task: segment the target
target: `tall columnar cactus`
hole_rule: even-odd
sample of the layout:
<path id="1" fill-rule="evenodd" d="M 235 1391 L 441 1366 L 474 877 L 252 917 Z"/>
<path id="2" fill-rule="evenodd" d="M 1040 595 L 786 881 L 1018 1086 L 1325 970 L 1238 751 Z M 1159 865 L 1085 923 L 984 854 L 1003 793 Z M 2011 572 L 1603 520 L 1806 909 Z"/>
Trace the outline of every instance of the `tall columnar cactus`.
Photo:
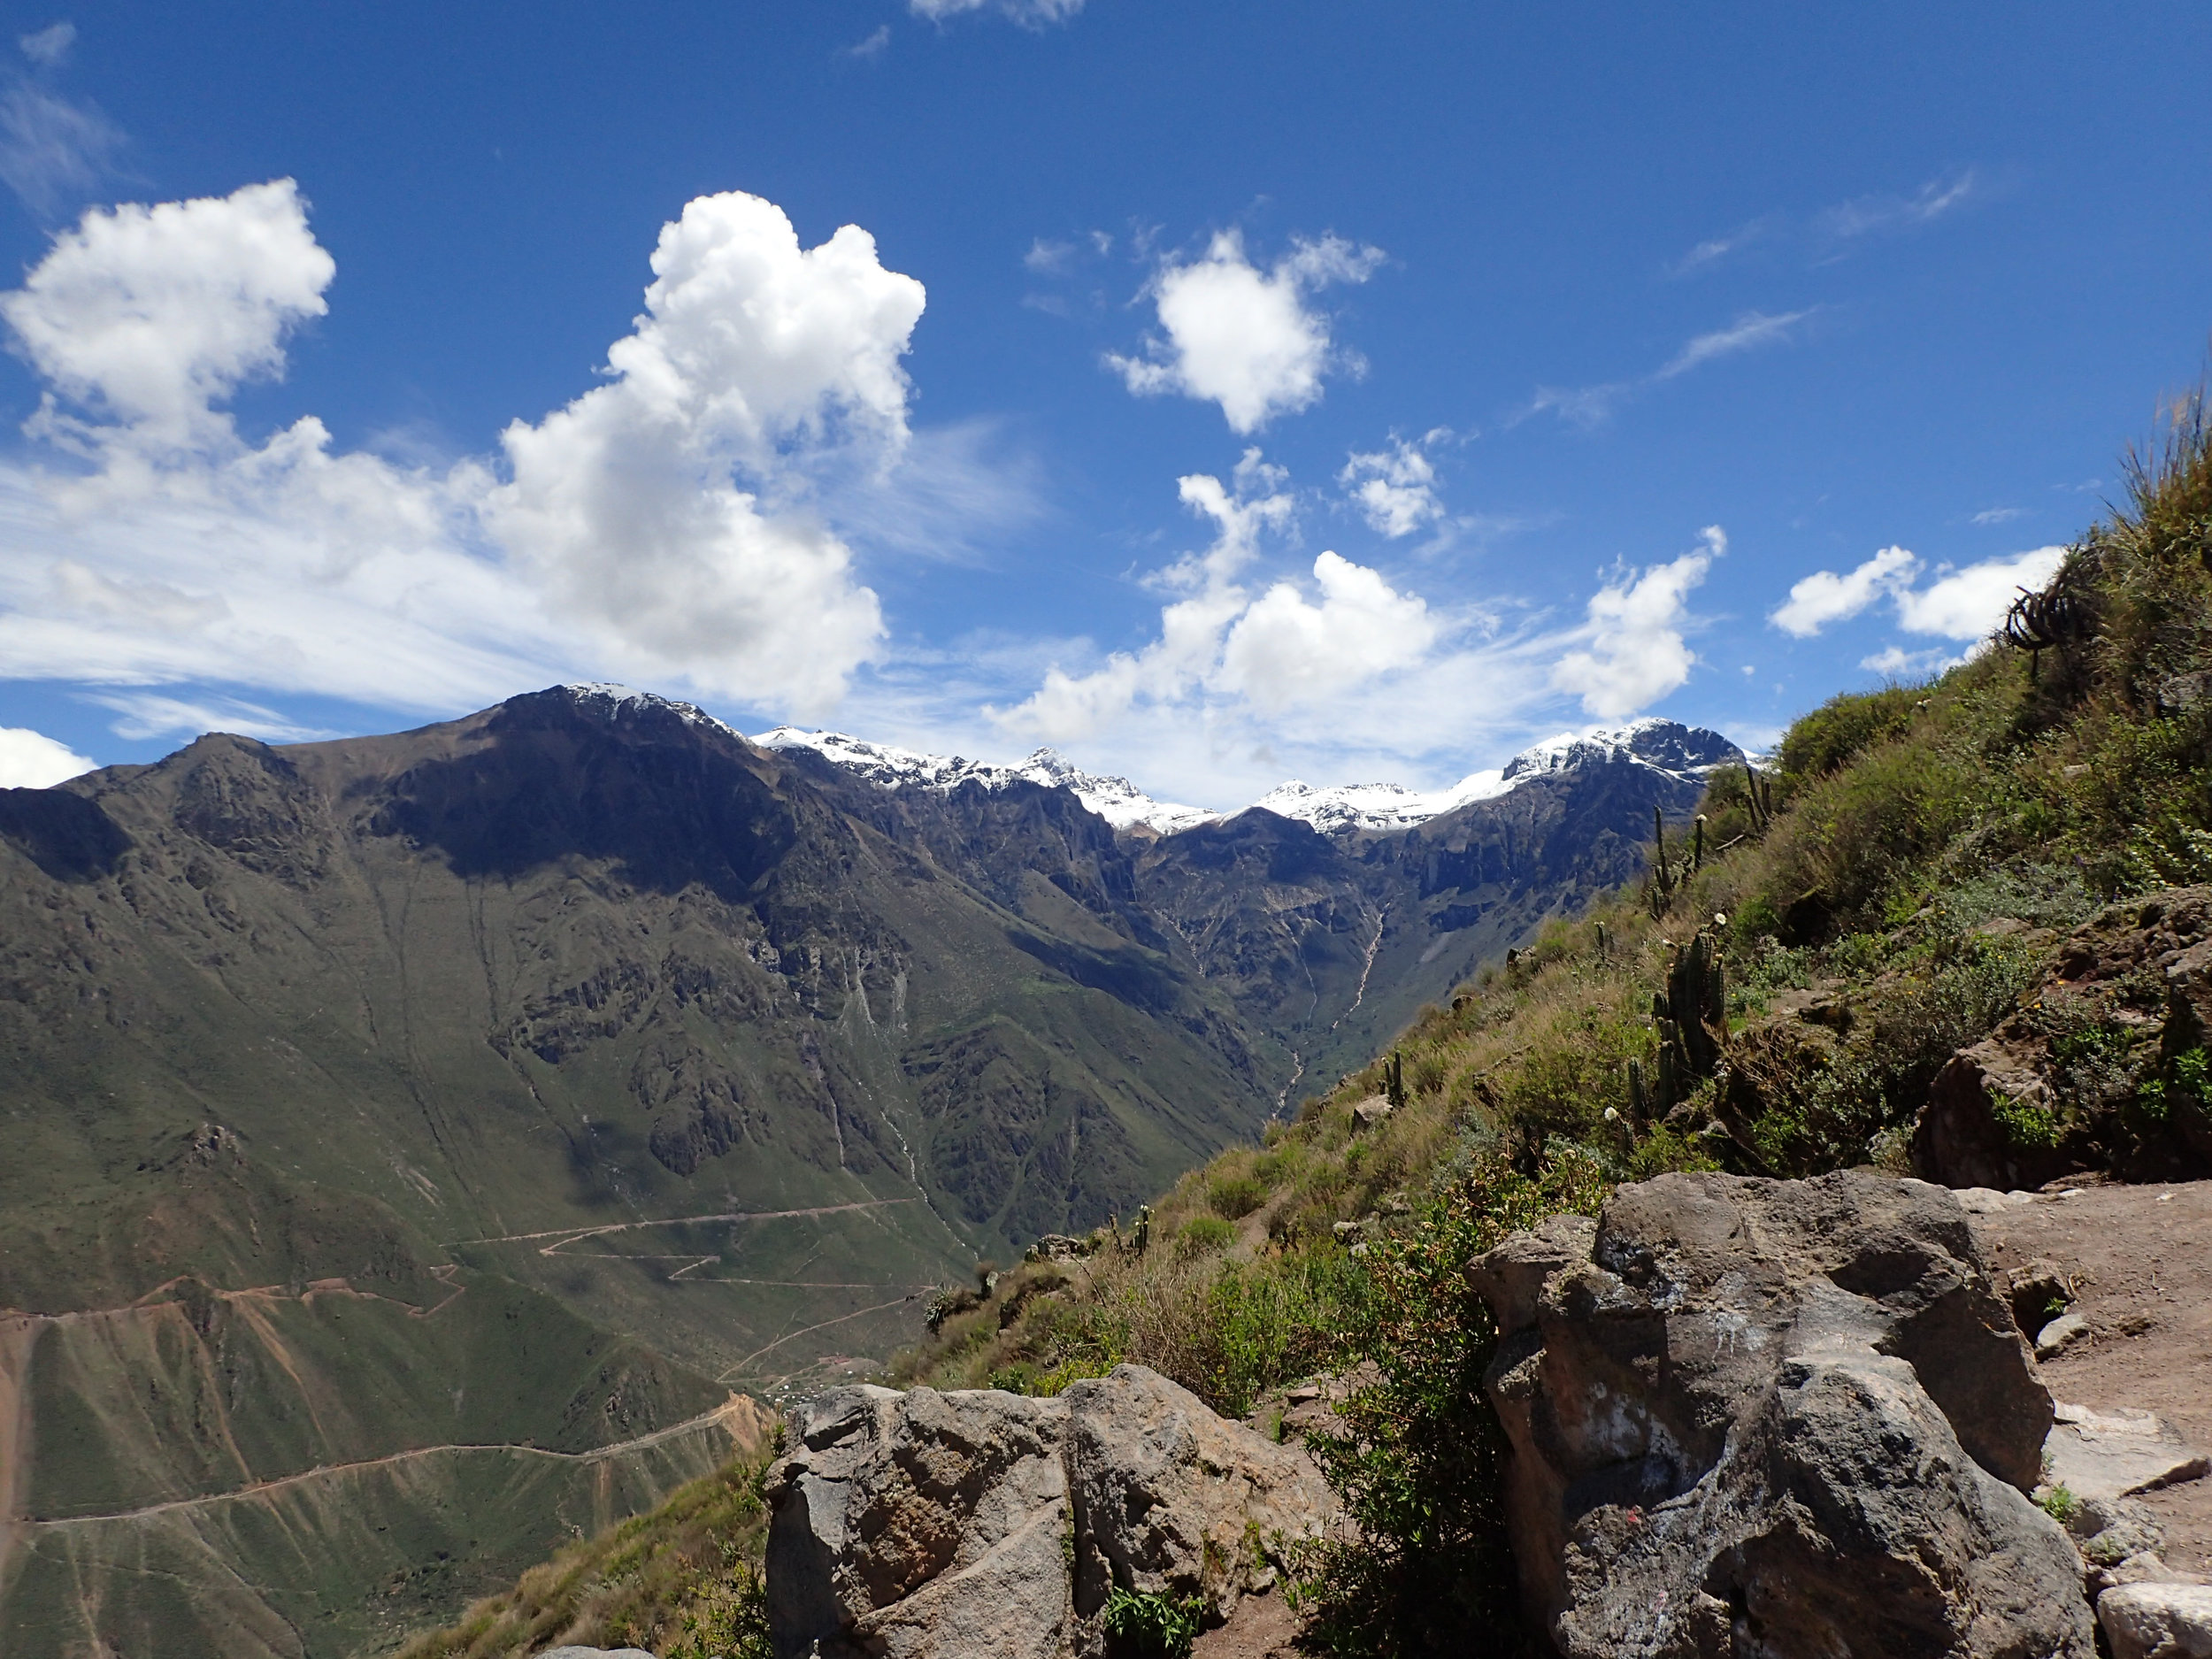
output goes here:
<path id="1" fill-rule="evenodd" d="M 1672 899 L 1676 884 L 1669 864 L 1664 833 L 1663 815 L 1660 807 L 1654 804 L 1655 841 L 1650 894 L 1652 912 L 1656 917 L 1663 915 Z"/>
<path id="2" fill-rule="evenodd" d="M 1392 1108 L 1402 1107 L 1407 1102 L 1404 1087 L 1402 1056 L 1394 1050 L 1386 1061 L 1384 1078 L 1386 1098 Z"/>
<path id="3" fill-rule="evenodd" d="M 1702 931 L 1677 949 L 1668 972 L 1666 989 L 1654 995 L 1653 1013 L 1660 1043 L 1656 1062 L 1658 1109 L 1663 1111 L 1685 1099 L 1696 1084 L 1717 1071 L 1726 1030 L 1724 979 L 1717 943 Z"/>

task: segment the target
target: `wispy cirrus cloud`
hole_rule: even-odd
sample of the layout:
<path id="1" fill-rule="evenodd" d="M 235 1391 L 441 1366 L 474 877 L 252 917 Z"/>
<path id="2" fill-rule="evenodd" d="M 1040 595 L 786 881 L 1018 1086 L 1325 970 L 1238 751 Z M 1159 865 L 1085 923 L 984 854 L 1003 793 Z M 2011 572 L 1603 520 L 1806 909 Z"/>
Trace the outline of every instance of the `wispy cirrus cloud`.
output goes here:
<path id="1" fill-rule="evenodd" d="M 1836 242 L 1845 242 L 1878 233 L 1932 223 L 1968 202 L 1980 188 L 1977 172 L 1970 167 L 1932 179 L 1909 196 L 1878 194 L 1864 196 L 1832 206 L 1815 217 L 1814 225 L 1816 233 Z"/>
<path id="2" fill-rule="evenodd" d="M 17 46 L 31 67 L 8 77 L 0 88 L 0 179 L 40 219 L 52 219 L 87 199 L 109 175 L 111 159 L 125 142 L 122 132 L 93 104 L 70 100 L 53 88 L 52 79 L 65 61 L 77 36 L 74 26 L 65 21 L 18 37 Z"/>
<path id="3" fill-rule="evenodd" d="M 1718 359 L 1790 342 L 1799 326 L 1815 315 L 1818 307 L 1782 313 L 1744 311 L 1726 326 L 1694 336 L 1659 368 L 1640 377 L 1576 388 L 1540 387 L 1528 405 L 1507 423 L 1511 425 L 1539 413 L 1551 413 L 1570 423 L 1587 428 L 1604 424 L 1625 403 L 1648 390 Z"/>
<path id="4" fill-rule="evenodd" d="M 1759 216 L 1724 234 L 1705 239 L 1664 267 L 1666 275 L 1678 279 L 1706 273 L 1755 247 L 1794 253 L 1809 264 L 1838 257 L 1851 245 L 1873 236 L 1914 229 L 1935 222 L 1989 193 L 1988 180 L 1977 168 L 1964 167 L 1932 177 L 1912 193 L 1869 193 L 1800 216 L 1778 211 Z"/>
<path id="5" fill-rule="evenodd" d="M 957 15 L 993 9 L 1021 27 L 1040 30 L 1046 25 L 1068 21 L 1081 11 L 1086 0 L 909 0 L 909 10 L 915 15 L 938 23 Z"/>

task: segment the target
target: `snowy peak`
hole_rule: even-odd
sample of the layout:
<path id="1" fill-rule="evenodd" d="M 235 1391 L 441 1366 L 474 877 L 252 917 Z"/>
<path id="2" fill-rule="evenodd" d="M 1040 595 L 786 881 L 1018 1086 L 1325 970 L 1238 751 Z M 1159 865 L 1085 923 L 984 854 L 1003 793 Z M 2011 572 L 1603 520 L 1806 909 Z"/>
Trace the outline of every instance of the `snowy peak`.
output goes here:
<path id="1" fill-rule="evenodd" d="M 1386 782 L 1317 787 L 1295 780 L 1281 785 L 1253 803 L 1253 808 L 1306 822 L 1326 834 L 1352 830 L 1384 831 L 1408 828 L 1473 801 L 1503 793 L 1507 787 L 1497 770 L 1474 773 L 1446 790 L 1425 793 Z"/>
<path id="2" fill-rule="evenodd" d="M 1390 782 L 1318 787 L 1294 781 L 1282 785 L 1254 803 L 1254 807 L 1306 822 L 1326 834 L 1357 830 L 1386 832 L 1409 828 L 1477 801 L 1498 797 L 1540 777 L 1623 764 L 1639 764 L 1683 780 L 1701 780 L 1717 766 L 1741 763 L 1743 751 L 1720 733 L 1659 718 L 1646 718 L 1617 729 L 1561 734 L 1525 749 L 1502 768 L 1474 772 L 1445 789 L 1423 794 Z"/>
<path id="3" fill-rule="evenodd" d="M 1639 764 L 1682 780 L 1700 780 L 1718 765 L 1742 763 L 1742 750 L 1718 733 L 1648 718 L 1620 728 L 1558 735 L 1525 751 L 1502 768 L 1474 772 L 1444 789 L 1423 793 L 1389 781 L 1317 787 L 1293 780 L 1251 803 L 1253 808 L 1307 823 L 1323 833 L 1406 830 L 1477 801 L 1497 797 L 1542 777 L 1609 765 Z M 784 726 L 759 734 L 751 741 L 770 749 L 805 748 L 881 787 L 950 789 L 969 781 L 996 790 L 1017 780 L 1071 791 L 1088 809 L 1120 830 L 1165 836 L 1234 815 L 1151 798 L 1125 778 L 1087 773 L 1049 749 L 1039 749 L 1018 765 L 1003 765 L 878 744 L 841 733 Z"/>
<path id="4" fill-rule="evenodd" d="M 1659 718 L 1644 718 L 1616 730 L 1559 734 L 1521 753 L 1503 769 L 1502 776 L 1509 784 L 1534 775 L 1627 762 L 1639 763 L 1680 778 L 1701 778 L 1720 764 L 1740 764 L 1745 758 L 1740 748 L 1717 732 Z"/>
<path id="5" fill-rule="evenodd" d="M 1153 800 L 1125 778 L 1087 773 L 1049 749 L 1038 749 L 1018 765 L 1007 766 L 873 743 L 845 734 L 783 726 L 757 735 L 752 741 L 769 749 L 809 748 L 843 768 L 886 788 L 913 787 L 949 790 L 968 781 L 995 791 L 1016 780 L 1070 790 L 1086 807 L 1119 830 L 1166 834 L 1212 819 L 1216 815 L 1201 808 Z"/>

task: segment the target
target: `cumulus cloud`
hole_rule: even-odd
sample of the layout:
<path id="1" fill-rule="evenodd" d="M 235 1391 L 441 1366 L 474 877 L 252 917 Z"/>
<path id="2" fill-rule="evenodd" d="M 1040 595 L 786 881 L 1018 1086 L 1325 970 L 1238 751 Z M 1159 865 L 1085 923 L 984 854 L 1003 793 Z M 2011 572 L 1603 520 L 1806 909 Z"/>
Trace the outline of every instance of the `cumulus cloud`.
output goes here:
<path id="1" fill-rule="evenodd" d="M 882 628 L 875 595 L 855 579 L 850 551 L 809 503 L 818 476 L 878 477 L 905 445 L 908 384 L 899 361 L 925 302 L 919 283 L 883 268 L 866 234 L 850 226 L 810 250 L 772 204 L 740 194 L 699 198 L 662 232 L 642 316 L 610 350 L 603 382 L 541 420 L 511 425 L 495 462 L 464 460 L 442 471 L 335 449 L 313 416 L 250 442 L 218 404 L 246 380 L 280 373 L 288 331 L 321 313 L 334 265 L 312 237 L 297 189 L 285 180 L 221 198 L 90 212 L 0 305 L 18 346 L 50 387 L 32 433 L 74 453 L 69 467 L 0 466 L 0 530 L 15 555 L 0 568 L 0 675 L 148 686 L 198 680 L 334 695 L 380 705 L 448 710 L 574 672 L 654 677 L 796 712 L 825 707 L 874 650 Z"/>
<path id="2" fill-rule="evenodd" d="M 1325 550 L 1315 560 L 1312 573 L 1321 603 L 1312 603 L 1294 582 L 1275 582 L 1239 618 L 1229 632 L 1213 683 L 1271 711 L 1319 702 L 1344 689 L 1425 657 L 1440 630 L 1422 598 L 1394 590 L 1379 573 Z"/>
<path id="3" fill-rule="evenodd" d="M 1909 632 L 1963 641 L 1980 639 L 1997 628 L 2020 590 L 2039 590 L 2056 574 L 2068 549 L 2060 546 L 2047 546 L 2006 557 L 1988 559 L 1943 574 L 1924 589 L 1897 595 L 1898 622 Z"/>
<path id="4" fill-rule="evenodd" d="M 1137 652 L 1114 652 L 1097 668 L 1079 675 L 1053 665 L 1032 697 L 994 716 L 1005 730 L 1060 741 L 1088 738 L 1139 708 L 1243 709 L 1272 714 L 1340 697 L 1385 676 L 1420 664 L 1441 635 L 1442 626 L 1419 596 L 1399 592 L 1379 572 L 1325 550 L 1312 563 L 1312 593 L 1293 580 L 1272 581 L 1256 596 L 1237 579 L 1258 557 L 1262 538 L 1288 531 L 1296 513 L 1286 475 L 1248 449 L 1230 487 L 1210 475 L 1191 475 L 1178 481 L 1181 501 L 1215 526 L 1212 544 L 1156 575 L 1154 585 L 1178 595 L 1163 608 L 1158 637 Z"/>
<path id="5" fill-rule="evenodd" d="M 1203 257 L 1187 263 L 1168 260 L 1148 287 L 1164 336 L 1148 339 L 1142 357 L 1108 355 L 1106 361 L 1137 395 L 1174 393 L 1219 404 L 1233 431 L 1250 434 L 1277 415 L 1305 410 L 1322 396 L 1324 377 L 1334 368 L 1358 372 L 1360 360 L 1333 344 L 1328 317 L 1310 304 L 1312 295 L 1331 283 L 1365 281 L 1384 257 L 1377 248 L 1361 248 L 1333 235 L 1296 243 L 1266 272 L 1250 263 L 1238 231 L 1216 234 Z"/>
<path id="6" fill-rule="evenodd" d="M 0 788 L 46 788 L 94 768 L 96 762 L 75 753 L 59 741 L 28 728 L 0 727 Z"/>
<path id="7" fill-rule="evenodd" d="M 1937 673 L 1962 663 L 1967 658 L 1941 648 L 1909 653 L 1893 643 L 1881 651 L 1862 658 L 1860 667 L 1893 680 L 1914 678 Z"/>
<path id="8" fill-rule="evenodd" d="M 1919 588 L 1923 563 L 1911 552 L 1895 546 L 1883 549 L 1848 572 L 1817 572 L 1793 585 L 1786 601 L 1769 615 L 1769 623 L 1798 638 L 1812 637 L 1830 625 L 1855 618 L 1883 599 L 1893 603 L 1898 624 L 1908 632 L 1963 641 L 1979 640 L 1997 627 L 2020 589 L 2039 590 L 2056 573 L 2067 549 L 2054 546 L 1985 560 L 1960 568 L 1939 567 L 1932 582 Z M 1901 656 L 1893 664 L 1886 655 L 1862 664 L 1882 672 L 1901 672 L 1909 665 Z"/>
<path id="9" fill-rule="evenodd" d="M 1703 580 L 1714 560 L 1724 555 L 1727 539 L 1718 526 L 1701 531 L 1702 549 L 1645 570 L 1623 569 L 1587 603 L 1586 649 L 1567 652 L 1555 665 L 1552 677 L 1555 688 L 1579 697 L 1586 712 L 1599 719 L 1619 718 L 1638 711 L 1685 683 L 1697 659 L 1684 639 L 1688 593 Z"/>
<path id="10" fill-rule="evenodd" d="M 284 335 L 300 322 L 326 313 L 323 292 L 335 274 L 335 263 L 312 237 L 296 186 L 289 179 L 244 188 L 228 197 L 90 211 L 76 228 L 59 236 L 20 289 L 0 296 L 0 317 L 12 328 L 23 353 L 50 386 L 42 412 L 49 430 L 66 430 L 78 424 L 57 413 L 57 396 L 130 429 L 134 442 L 180 446 L 208 440 L 228 429 L 229 418 L 211 407 L 248 380 L 280 373 Z M 96 444 L 102 434 L 78 429 Z"/>
<path id="11" fill-rule="evenodd" d="M 1900 546 L 1882 549 L 1847 574 L 1820 571 L 1793 584 L 1786 602 L 1769 615 L 1769 623 L 1798 638 L 1810 637 L 1830 624 L 1856 617 L 1881 598 L 1907 589 L 1921 568 L 1917 557 Z"/>
<path id="12" fill-rule="evenodd" d="M 806 514 L 764 512 L 760 495 L 731 481 L 735 473 L 772 478 L 785 447 L 854 439 L 887 450 L 904 441 L 907 380 L 898 363 L 925 303 L 921 284 L 882 267 L 867 233 L 847 226 L 819 248 L 804 250 L 781 210 L 757 197 L 734 193 L 696 200 L 660 235 L 643 317 L 608 353 L 610 380 L 534 426 L 516 421 L 502 436 L 512 478 L 489 494 L 485 517 L 497 540 L 541 577 L 559 606 L 668 672 L 684 672 L 732 695 L 757 697 L 772 690 L 810 707 L 833 701 L 849 672 L 871 652 L 883 627 L 875 595 L 852 582 L 849 549 Z"/>
<path id="13" fill-rule="evenodd" d="M 1442 518 L 1444 510 L 1436 488 L 1435 471 L 1424 446 L 1443 435 L 1440 430 L 1413 442 L 1393 437 L 1388 449 L 1371 453 L 1352 452 L 1338 480 L 1373 529 L 1390 539 L 1401 539 Z"/>

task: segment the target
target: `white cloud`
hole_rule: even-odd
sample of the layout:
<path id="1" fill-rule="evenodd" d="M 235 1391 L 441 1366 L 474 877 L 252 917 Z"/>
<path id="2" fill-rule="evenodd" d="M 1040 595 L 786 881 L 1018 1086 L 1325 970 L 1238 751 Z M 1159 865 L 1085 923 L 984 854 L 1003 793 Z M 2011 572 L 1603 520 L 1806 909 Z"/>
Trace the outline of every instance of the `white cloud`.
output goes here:
<path id="1" fill-rule="evenodd" d="M 1555 688 L 1580 697 L 1586 713 L 1599 719 L 1620 718 L 1636 712 L 1684 684 L 1697 659 L 1683 638 L 1689 591 L 1702 581 L 1713 561 L 1725 554 L 1726 537 L 1716 525 L 1701 532 L 1704 549 L 1644 570 L 1623 569 L 1589 601 L 1585 634 L 1589 649 L 1568 652 L 1555 664 L 1552 678 Z"/>
<path id="2" fill-rule="evenodd" d="M 883 631 L 875 594 L 852 582 L 849 550 L 808 514 L 764 512 L 760 495 L 731 481 L 738 471 L 773 479 L 785 447 L 852 440 L 892 451 L 904 440 L 907 380 L 898 363 L 925 303 L 921 284 L 883 268 L 867 233 L 847 226 L 819 248 L 803 250 L 786 215 L 760 198 L 733 193 L 695 200 L 661 234 L 643 318 L 608 354 L 611 379 L 534 426 L 517 421 L 503 435 L 512 480 L 490 492 L 484 516 L 497 540 L 539 576 L 562 611 L 601 627 L 612 643 L 665 672 L 681 672 L 715 691 L 751 700 L 780 695 L 804 708 L 830 704 Z"/>
<path id="3" fill-rule="evenodd" d="M 1742 313 L 1728 326 L 1693 337 L 1663 365 L 1642 377 L 1578 388 L 1539 387 L 1529 405 L 1515 420 L 1548 411 L 1585 428 L 1602 425 L 1625 401 L 1715 359 L 1792 340 L 1796 326 L 1815 313 L 1809 309 L 1776 315 L 1755 311 Z"/>
<path id="4" fill-rule="evenodd" d="M 1440 429 L 1412 443 L 1393 436 L 1389 449 L 1372 453 L 1352 452 L 1338 479 L 1372 528 L 1392 540 L 1402 538 L 1443 517 L 1443 507 L 1435 488 L 1435 472 L 1423 446 L 1444 434 Z"/>
<path id="5" fill-rule="evenodd" d="M 96 762 L 77 754 L 60 742 L 28 728 L 0 727 L 0 788 L 46 788 L 94 768 Z"/>
<path id="6" fill-rule="evenodd" d="M 1829 625 L 1857 617 L 1883 598 L 1893 602 L 1899 625 L 1908 632 L 1966 641 L 1980 640 L 1998 626 L 2020 588 L 2040 589 L 2055 574 L 2067 549 L 2054 546 L 1983 561 L 1962 568 L 1940 567 L 1928 587 L 1916 588 L 1923 567 L 1916 555 L 1894 546 L 1883 549 L 1847 574 L 1821 571 L 1793 583 L 1787 600 L 1769 615 L 1769 623 L 1798 638 L 1812 637 Z M 1893 664 L 1886 652 L 1861 664 L 1882 672 L 1900 672 L 1910 665 L 1901 655 Z"/>
<path id="7" fill-rule="evenodd" d="M 1997 628 L 2020 590 L 2039 591 L 2056 573 L 2068 550 L 2061 546 L 2049 546 L 2004 557 L 1984 560 L 1942 575 L 1924 590 L 1897 595 L 1898 622 L 1909 632 L 1964 641 L 1980 639 Z"/>
<path id="8" fill-rule="evenodd" d="M 878 646 L 880 611 L 841 540 L 808 504 L 822 480 L 879 495 L 906 443 L 908 384 L 899 361 L 925 301 L 919 283 L 883 268 L 866 234 L 852 227 L 807 250 L 773 205 L 740 194 L 698 199 L 662 232 L 643 316 L 610 350 L 605 381 L 535 424 L 518 420 L 502 437 L 506 477 L 474 460 L 438 470 L 334 449 L 311 415 L 254 444 L 214 405 L 245 379 L 280 373 L 286 330 L 320 311 L 331 269 L 288 180 L 209 200 L 89 213 L 0 305 L 21 349 L 52 387 L 33 429 L 77 457 L 62 470 L 0 463 L 0 675 L 144 686 L 201 680 L 449 712 L 561 676 L 649 677 L 797 713 L 826 707 Z"/>
<path id="9" fill-rule="evenodd" d="M 1911 196 L 1874 195 L 1859 197 L 1828 209 L 1818 217 L 1817 227 L 1832 239 L 1847 240 L 1885 230 L 1928 223 L 1955 209 L 1977 193 L 1978 180 L 1971 168 L 1929 180 Z"/>
<path id="10" fill-rule="evenodd" d="M 1910 653 L 1893 644 L 1882 650 L 1862 659 L 1860 667 L 1894 680 L 1916 678 L 1941 672 L 1962 663 L 1966 658 L 1941 648 Z"/>
<path id="11" fill-rule="evenodd" d="M 64 20 L 18 37 L 19 49 L 34 63 L 47 69 L 58 66 L 65 58 L 76 38 L 77 31 L 73 23 Z"/>
<path id="12" fill-rule="evenodd" d="M 2024 516 L 2024 509 L 2006 507 L 1981 511 L 1971 515 L 1971 523 L 1981 526 L 1992 526 L 2008 522 Z"/>
<path id="13" fill-rule="evenodd" d="M 879 58 L 888 46 L 892 36 L 889 24 L 882 24 L 860 41 L 845 49 L 845 55 L 865 60 Z"/>
<path id="14" fill-rule="evenodd" d="M 1277 714 L 1339 699 L 1379 679 L 1425 664 L 1444 628 L 1419 596 L 1398 592 L 1379 572 L 1325 550 L 1310 567 L 1317 602 L 1293 580 L 1273 581 L 1256 597 L 1236 579 L 1258 556 L 1262 538 L 1287 532 L 1295 515 L 1286 474 L 1248 450 L 1231 488 L 1211 475 L 1186 476 L 1178 485 L 1184 504 L 1214 522 L 1212 545 L 1156 574 L 1153 584 L 1179 595 L 1162 609 L 1159 636 L 1137 652 L 1115 652 L 1086 674 L 1052 666 L 1032 697 L 994 716 L 1003 730 L 1061 741 L 1095 736 L 1136 715 L 1172 706 L 1204 719 Z"/>
<path id="15" fill-rule="evenodd" d="M 1047 242 L 1041 238 L 1033 238 L 1032 245 L 1023 257 L 1023 266 L 1033 273 L 1046 275 L 1063 274 L 1071 268 L 1077 252 L 1075 245 L 1069 242 Z"/>
<path id="16" fill-rule="evenodd" d="M 123 134 L 96 107 L 78 104 L 41 87 L 20 81 L 0 92 L 0 180 L 35 213 L 46 219 L 95 188 L 105 173 L 108 157 L 123 143 Z"/>
<path id="17" fill-rule="evenodd" d="M 1730 233 L 1701 242 L 1668 269 L 1668 274 L 1678 277 L 1686 276 L 1719 263 L 1740 250 L 1767 238 L 1774 230 L 1774 220 L 1770 216 L 1750 221 Z"/>
<path id="18" fill-rule="evenodd" d="M 1440 631 L 1421 597 L 1394 591 L 1379 573 L 1325 550 L 1314 561 L 1313 575 L 1322 603 L 1311 603 L 1294 583 L 1274 583 L 1239 618 L 1228 634 L 1212 684 L 1271 711 L 1323 701 L 1366 680 L 1425 659 Z"/>
<path id="19" fill-rule="evenodd" d="M 281 372 L 283 337 L 294 326 L 327 311 L 322 294 L 336 272 L 334 259 L 314 241 L 296 186 L 289 179 L 244 188 L 228 197 L 88 211 L 76 228 L 62 234 L 19 290 L 0 296 L 0 311 L 31 364 L 61 396 L 131 428 L 134 442 L 182 446 L 227 433 L 230 420 L 210 407 L 245 380 Z M 57 415 L 51 392 L 42 410 L 50 424 L 75 425 Z"/>
<path id="20" fill-rule="evenodd" d="M 1168 260 L 1152 280 L 1150 290 L 1166 339 L 1148 338 L 1143 357 L 1108 355 L 1106 361 L 1137 395 L 1176 393 L 1219 404 L 1233 431 L 1250 434 L 1277 415 L 1302 411 L 1321 397 L 1325 375 L 1337 367 L 1357 372 L 1359 359 L 1333 346 L 1328 318 L 1308 304 L 1309 296 L 1332 282 L 1364 282 L 1384 256 L 1376 248 L 1361 248 L 1335 236 L 1298 242 L 1266 273 L 1250 264 L 1237 231 L 1216 234 L 1203 257 L 1188 264 Z"/>
<path id="21" fill-rule="evenodd" d="M 1812 313 L 1808 310 L 1777 315 L 1753 311 L 1742 313 L 1727 327 L 1695 336 L 1651 377 L 1655 381 L 1673 379 L 1706 362 L 1769 344 L 1786 342 L 1794 326 Z"/>
<path id="22" fill-rule="evenodd" d="M 1793 584 L 1786 601 L 1769 615 L 1769 623 L 1798 638 L 1810 637 L 1830 624 L 1856 617 L 1882 597 L 1908 590 L 1921 567 L 1917 557 L 1901 547 L 1893 546 L 1881 550 L 1845 575 L 1822 570 Z"/>
<path id="23" fill-rule="evenodd" d="M 995 10 L 1018 24 L 1033 28 L 1068 20 L 1080 12 L 1086 0 L 908 0 L 913 14 L 934 21 L 988 8 Z"/>

